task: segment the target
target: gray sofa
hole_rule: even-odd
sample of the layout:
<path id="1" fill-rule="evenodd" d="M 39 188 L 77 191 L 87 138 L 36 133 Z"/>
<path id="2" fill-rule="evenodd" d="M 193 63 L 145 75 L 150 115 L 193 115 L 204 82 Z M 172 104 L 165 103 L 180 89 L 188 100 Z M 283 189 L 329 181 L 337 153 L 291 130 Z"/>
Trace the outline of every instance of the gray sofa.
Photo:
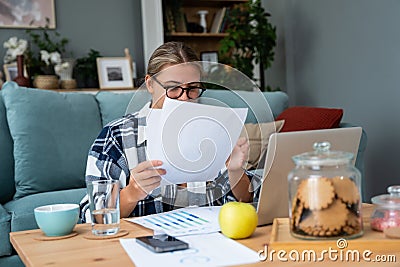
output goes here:
<path id="1" fill-rule="evenodd" d="M 138 92 L 130 91 L 122 93 L 104 91 L 94 94 L 79 92 L 59 93 L 51 91 L 29 88 L 23 88 L 12 82 L 7 82 L 0 92 L 0 231 L 0 266 L 16 266 L 23 265 L 9 241 L 9 232 L 37 228 L 33 213 L 34 208 L 43 205 L 58 203 L 78 203 L 86 192 L 84 175 L 88 149 L 104 125 L 112 120 L 125 114 L 128 104 L 133 96 L 129 111 L 139 110 L 150 98 L 148 94 L 143 91 Z M 239 92 L 239 95 L 227 91 L 213 90 L 207 90 L 204 96 L 217 99 L 233 107 L 246 107 L 248 103 L 257 103 L 260 99 L 260 95 L 252 92 Z M 288 107 L 288 96 L 282 92 L 263 93 L 263 103 L 267 100 L 272 112 L 271 116 L 275 117 Z M 260 113 L 267 109 L 267 104 L 254 104 L 254 108 L 248 115 L 247 122 L 263 121 L 270 119 Z M 356 164 L 359 169 L 363 170 L 363 153 L 365 149 L 366 139 L 364 134 Z M 350 126 L 342 123 L 343 127 Z"/>

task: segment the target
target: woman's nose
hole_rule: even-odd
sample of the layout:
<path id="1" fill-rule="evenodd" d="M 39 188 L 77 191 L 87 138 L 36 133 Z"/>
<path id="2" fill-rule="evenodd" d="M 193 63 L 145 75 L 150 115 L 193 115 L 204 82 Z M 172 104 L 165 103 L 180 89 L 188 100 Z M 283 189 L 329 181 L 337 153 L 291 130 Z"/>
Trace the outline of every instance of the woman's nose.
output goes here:
<path id="1" fill-rule="evenodd" d="M 178 100 L 183 101 L 188 101 L 189 99 L 187 93 L 187 91 L 184 91 L 182 95 L 178 98 Z"/>

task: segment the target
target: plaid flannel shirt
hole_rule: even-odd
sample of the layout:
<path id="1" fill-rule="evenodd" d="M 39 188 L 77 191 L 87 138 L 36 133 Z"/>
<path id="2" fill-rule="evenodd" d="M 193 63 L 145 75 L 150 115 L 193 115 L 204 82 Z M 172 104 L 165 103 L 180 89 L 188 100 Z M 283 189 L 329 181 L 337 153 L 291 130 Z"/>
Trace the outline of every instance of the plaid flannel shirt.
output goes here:
<path id="1" fill-rule="evenodd" d="M 134 168 L 137 164 L 146 160 L 146 138 L 145 134 L 146 118 L 150 111 L 150 103 L 147 103 L 139 112 L 127 115 L 110 123 L 104 127 L 90 149 L 87 161 L 86 174 L 86 181 L 113 179 L 119 180 L 122 188 L 126 187 L 130 179 L 130 169 Z M 139 201 L 130 216 L 140 216 L 169 211 L 175 208 L 174 204 L 177 192 L 177 185 L 168 185 L 155 190 L 143 200 Z M 205 202 L 208 205 L 221 205 L 229 201 L 236 201 L 230 186 L 226 169 L 219 174 L 207 189 L 212 191 L 211 195 L 207 190 Z M 89 206 L 87 194 L 81 201 L 80 206 L 80 215 L 82 222 L 86 222 L 86 219 L 89 214 L 88 210 Z"/>

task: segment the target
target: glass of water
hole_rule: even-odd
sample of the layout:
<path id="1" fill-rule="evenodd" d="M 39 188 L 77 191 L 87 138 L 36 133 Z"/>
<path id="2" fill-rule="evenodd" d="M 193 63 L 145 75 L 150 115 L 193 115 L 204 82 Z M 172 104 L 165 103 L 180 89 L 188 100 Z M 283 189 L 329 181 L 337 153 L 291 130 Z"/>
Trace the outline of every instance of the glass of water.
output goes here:
<path id="1" fill-rule="evenodd" d="M 120 225 L 119 193 L 120 189 L 119 180 L 98 180 L 96 181 L 87 181 L 87 190 L 89 198 L 89 205 L 92 223 L 92 233 L 99 236 L 108 235 L 113 235 L 118 233 Z"/>

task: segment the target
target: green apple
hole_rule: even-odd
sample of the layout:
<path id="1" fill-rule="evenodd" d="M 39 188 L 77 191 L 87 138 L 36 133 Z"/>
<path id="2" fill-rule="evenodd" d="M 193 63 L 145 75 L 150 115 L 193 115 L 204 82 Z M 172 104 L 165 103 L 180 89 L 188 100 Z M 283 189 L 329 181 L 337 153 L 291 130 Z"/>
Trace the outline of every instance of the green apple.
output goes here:
<path id="1" fill-rule="evenodd" d="M 246 238 L 252 235 L 255 230 L 257 226 L 258 221 L 258 217 L 255 208 L 251 204 L 242 202 L 228 202 L 221 207 L 219 214 L 219 222 L 220 228 L 223 234 L 228 237 L 234 239 L 239 239 Z"/>

